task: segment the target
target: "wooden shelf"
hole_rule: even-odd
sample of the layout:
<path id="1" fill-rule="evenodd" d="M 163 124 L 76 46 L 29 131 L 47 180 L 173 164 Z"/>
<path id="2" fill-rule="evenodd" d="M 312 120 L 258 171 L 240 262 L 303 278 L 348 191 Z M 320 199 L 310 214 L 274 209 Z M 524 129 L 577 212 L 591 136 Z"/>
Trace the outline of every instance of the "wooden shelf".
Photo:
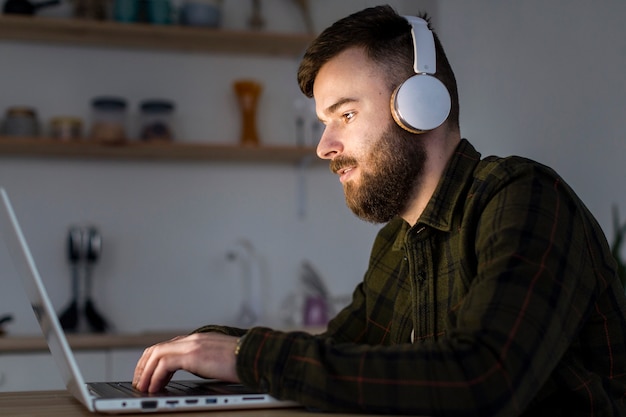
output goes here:
<path id="1" fill-rule="evenodd" d="M 237 162 L 276 163 L 299 163 L 307 159 L 316 160 L 315 148 L 311 147 L 271 146 L 239 146 L 223 144 L 177 143 L 152 143 L 130 142 L 119 144 L 109 144 L 87 141 L 62 141 L 45 138 L 0 137 L 0 157 L 37 157 L 54 158 L 140 160 L 185 161 L 214 161 Z"/>
<path id="2" fill-rule="evenodd" d="M 194 52 L 276 56 L 298 56 L 313 38 L 307 34 L 276 33 L 257 31 L 239 31 L 166 25 L 133 24 L 77 19 L 65 19 L 12 15 L 0 15 L 0 40 L 12 40 L 19 41 L 148 50 L 190 51 Z M 121 144 L 105 144 L 87 141 L 63 142 L 46 138 L 13 138 L 0 136 L 0 157 L 46 157 L 141 160 L 159 160 L 297 163 L 310 159 L 315 160 L 315 149 L 311 147 L 268 146 L 248 147 L 222 144 L 176 143 L 146 143 L 132 142 Z"/>
<path id="3" fill-rule="evenodd" d="M 109 333 L 99 334 L 73 334 L 69 333 L 66 335 L 71 348 L 75 350 L 126 348 L 144 348 L 153 344 L 161 342 L 182 334 L 186 334 L 187 330 L 177 332 L 155 332 L 135 334 L 114 334 Z M 0 338 L 0 353 L 18 353 L 44 351 L 48 351 L 48 347 L 44 337 L 37 335 L 31 336 L 6 336 Z"/>
<path id="4" fill-rule="evenodd" d="M 0 40 L 10 40 L 106 47 L 117 47 L 133 49 L 148 49 L 235 54 L 286 56 L 296 57 L 302 53 L 313 38 L 309 34 L 275 33 L 259 31 L 238 31 L 217 29 L 188 27 L 175 25 L 157 25 L 76 19 L 64 19 L 28 16 L 0 15 Z"/>

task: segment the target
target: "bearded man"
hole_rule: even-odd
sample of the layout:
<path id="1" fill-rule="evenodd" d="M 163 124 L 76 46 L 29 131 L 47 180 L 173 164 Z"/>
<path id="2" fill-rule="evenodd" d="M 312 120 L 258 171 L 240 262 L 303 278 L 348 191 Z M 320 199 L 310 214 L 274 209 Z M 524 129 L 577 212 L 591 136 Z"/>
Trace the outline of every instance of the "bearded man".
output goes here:
<path id="1" fill-rule="evenodd" d="M 297 76 L 303 93 L 315 99 L 317 116 L 326 125 L 317 149 L 318 157 L 328 159 L 344 189 L 347 205 L 365 221 L 385 223 L 374 242 L 367 272 L 353 294 L 352 302 L 331 320 L 325 333 L 282 332 L 260 327 L 245 329 L 209 325 L 188 336 L 148 348 L 137 365 L 134 383 L 139 390 L 155 392 L 162 388 L 176 370 L 185 369 L 201 376 L 236 381 L 317 410 L 440 416 L 626 416 L 626 299 L 605 236 L 593 216 L 568 185 L 550 168 L 521 157 L 483 157 L 460 135 L 458 94 L 454 74 L 438 39 L 425 18 L 399 16 L 389 7 L 374 7 L 346 17 L 325 30 L 306 51 Z"/>

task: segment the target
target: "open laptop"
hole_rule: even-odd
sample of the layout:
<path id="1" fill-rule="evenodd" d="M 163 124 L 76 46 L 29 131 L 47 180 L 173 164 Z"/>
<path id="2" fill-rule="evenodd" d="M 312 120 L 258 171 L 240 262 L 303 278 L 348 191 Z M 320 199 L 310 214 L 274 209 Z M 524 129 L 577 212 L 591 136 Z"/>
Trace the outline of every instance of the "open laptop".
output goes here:
<path id="1" fill-rule="evenodd" d="M 1 201 L 0 208 L 0 233 L 4 239 L 16 269 L 21 278 L 28 297 L 51 352 L 60 370 L 67 389 L 91 411 L 115 414 L 125 413 L 194 410 L 268 408 L 291 407 L 298 406 L 295 402 L 278 400 L 265 393 L 252 390 L 241 385 L 215 380 L 172 381 L 162 393 L 154 394 L 142 393 L 133 389 L 129 382 L 115 382 L 85 383 L 45 288 L 5 190 L 0 188 Z"/>

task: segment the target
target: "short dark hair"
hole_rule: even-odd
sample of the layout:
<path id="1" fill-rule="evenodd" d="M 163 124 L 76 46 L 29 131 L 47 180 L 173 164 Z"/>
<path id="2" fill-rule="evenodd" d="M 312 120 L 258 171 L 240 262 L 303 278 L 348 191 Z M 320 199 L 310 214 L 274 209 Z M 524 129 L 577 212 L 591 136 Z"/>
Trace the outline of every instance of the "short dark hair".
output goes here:
<path id="1" fill-rule="evenodd" d="M 414 50 L 411 35 L 411 26 L 407 20 L 398 14 L 389 6 L 378 6 L 365 9 L 339 20 L 322 32 L 307 49 L 298 69 L 298 81 L 301 91 L 308 97 L 313 97 L 313 85 L 320 68 L 328 61 L 349 48 L 359 47 L 364 49 L 368 57 L 384 68 L 390 92 L 413 74 Z M 435 76 L 443 82 L 451 95 L 451 109 L 448 122 L 458 129 L 459 123 L 459 105 L 456 78 L 437 35 L 433 32 L 437 57 L 437 72 Z M 419 15 L 426 20 L 432 30 L 429 17 L 425 14 Z"/>

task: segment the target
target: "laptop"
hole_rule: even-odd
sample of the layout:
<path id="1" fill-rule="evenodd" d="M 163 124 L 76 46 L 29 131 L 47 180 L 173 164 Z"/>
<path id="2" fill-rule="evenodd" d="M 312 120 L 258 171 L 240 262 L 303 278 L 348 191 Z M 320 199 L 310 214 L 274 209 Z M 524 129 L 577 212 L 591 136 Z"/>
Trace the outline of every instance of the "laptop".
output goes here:
<path id="1" fill-rule="evenodd" d="M 214 380 L 171 381 L 162 392 L 155 394 L 142 393 L 134 389 L 130 382 L 109 382 L 85 383 L 45 288 L 5 190 L 0 188 L 1 201 L 0 210 L 0 233 L 4 239 L 18 274 L 21 278 L 32 307 L 49 347 L 50 351 L 56 362 L 68 391 L 90 411 L 113 414 L 144 412 L 167 412 L 189 410 L 214 410 L 295 407 L 298 403 L 278 400 L 265 393 L 249 389 L 243 385 Z"/>

